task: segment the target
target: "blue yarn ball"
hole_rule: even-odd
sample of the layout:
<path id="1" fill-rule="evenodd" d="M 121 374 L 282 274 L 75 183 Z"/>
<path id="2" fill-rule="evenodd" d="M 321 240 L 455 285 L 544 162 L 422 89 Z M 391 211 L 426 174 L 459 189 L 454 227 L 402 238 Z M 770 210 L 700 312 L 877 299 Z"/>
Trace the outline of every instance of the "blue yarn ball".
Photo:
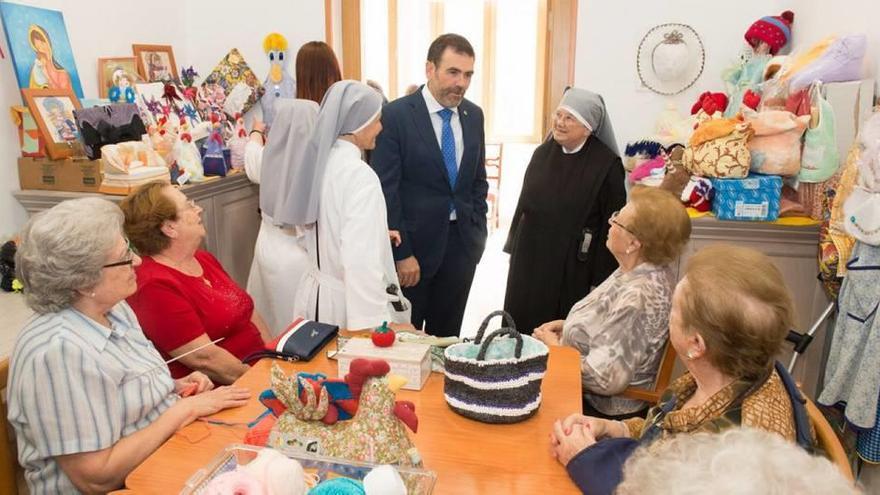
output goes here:
<path id="1" fill-rule="evenodd" d="M 348 478 L 334 478 L 320 483 L 309 491 L 307 495 L 365 495 L 365 491 L 361 482 Z"/>

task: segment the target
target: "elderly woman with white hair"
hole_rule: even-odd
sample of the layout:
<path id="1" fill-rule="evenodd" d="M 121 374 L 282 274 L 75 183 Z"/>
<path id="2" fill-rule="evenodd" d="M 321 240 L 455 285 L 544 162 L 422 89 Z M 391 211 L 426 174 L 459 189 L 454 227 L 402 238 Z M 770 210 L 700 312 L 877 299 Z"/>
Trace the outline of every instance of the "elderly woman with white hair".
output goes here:
<path id="1" fill-rule="evenodd" d="M 567 91 L 555 112 L 551 138 L 536 148 L 526 171 L 521 192 L 504 250 L 511 255 L 505 296 L 504 309 L 512 315 L 518 328 L 529 333 L 543 323 L 565 318 L 574 304 L 599 285 L 617 269 L 618 263 L 606 246 L 612 213 L 621 210 L 626 202 L 624 171 L 608 113 L 601 95 L 572 87 Z"/>
<path id="2" fill-rule="evenodd" d="M 23 466 L 30 493 L 104 493 L 121 487 L 127 474 L 167 440 L 177 430 L 200 417 L 247 403 L 249 390 L 232 386 L 215 389 L 205 375 L 196 372 L 174 381 L 158 351 L 147 340 L 125 298 L 137 290 L 134 267 L 141 263 L 122 234 L 123 215 L 117 206 L 103 199 L 86 198 L 67 201 L 34 216 L 24 228 L 15 261 L 27 304 L 36 314 L 20 332 L 12 354 L 8 387 L 8 417 L 17 437 L 19 463 Z"/>
<path id="3" fill-rule="evenodd" d="M 861 492 L 826 458 L 809 454 L 803 449 L 777 435 L 753 428 L 734 428 L 719 434 L 703 433 L 676 436 L 665 442 L 659 442 L 637 451 L 625 464 L 623 480 L 616 490 L 616 495 L 679 495 L 684 493 L 697 494 L 730 495 L 765 493 L 780 495 L 857 495 Z"/>
<path id="4" fill-rule="evenodd" d="M 272 215 L 276 222 L 304 227 L 306 248 L 312 265 L 303 277 L 297 290 L 294 313 L 353 330 L 375 327 L 385 322 L 396 322 L 406 325 L 409 320 L 409 308 L 400 291 L 389 239 L 385 201 L 378 176 L 362 159 L 362 151 L 374 148 L 376 137 L 382 129 L 380 118 L 382 99 L 378 93 L 363 83 L 347 80 L 334 83 L 325 94 L 308 148 L 291 166 L 290 180 L 292 185 L 284 202 Z"/>

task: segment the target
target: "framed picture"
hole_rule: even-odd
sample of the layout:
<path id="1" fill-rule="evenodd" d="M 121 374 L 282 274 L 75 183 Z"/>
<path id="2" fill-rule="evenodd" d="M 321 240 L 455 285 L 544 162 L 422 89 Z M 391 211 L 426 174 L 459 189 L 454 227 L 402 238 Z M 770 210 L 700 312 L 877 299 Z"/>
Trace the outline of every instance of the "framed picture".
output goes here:
<path id="1" fill-rule="evenodd" d="M 119 87 L 123 94 L 126 87 L 130 87 L 133 89 L 135 84 L 143 81 L 137 70 L 136 57 L 114 57 L 110 58 L 98 58 L 98 64 L 99 98 L 107 98 L 111 87 Z"/>
<path id="2" fill-rule="evenodd" d="M 172 48 L 170 45 L 151 45 L 135 44 L 131 46 L 136 59 L 138 74 L 148 82 L 162 82 L 170 80 L 179 81 L 178 74 Z"/>
<path id="3" fill-rule="evenodd" d="M 22 93 L 44 139 L 47 152 L 52 159 L 62 159 L 81 153 L 81 145 L 79 139 L 79 132 L 75 123 L 73 112 L 81 108 L 80 102 L 72 90 L 46 89 L 22 89 Z"/>
<path id="4" fill-rule="evenodd" d="M 69 90 L 81 99 L 83 94 L 79 76 L 75 63 L 62 13 L 57 11 L 4 2 L 0 2 L 0 12 L 18 84 L 21 89 L 31 88 L 38 89 Z"/>

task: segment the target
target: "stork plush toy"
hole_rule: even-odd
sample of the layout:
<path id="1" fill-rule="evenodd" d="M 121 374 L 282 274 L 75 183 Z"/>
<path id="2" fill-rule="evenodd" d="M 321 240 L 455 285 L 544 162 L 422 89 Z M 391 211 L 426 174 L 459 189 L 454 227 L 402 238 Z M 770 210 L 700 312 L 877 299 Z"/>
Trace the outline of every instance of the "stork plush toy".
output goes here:
<path id="1" fill-rule="evenodd" d="M 270 127 L 274 117 L 274 105 L 276 100 L 280 98 L 296 98 L 296 84 L 294 78 L 287 72 L 289 58 L 288 43 L 285 37 L 278 33 L 271 33 L 263 40 L 263 49 L 269 59 L 270 65 L 269 73 L 264 83 L 265 92 L 261 99 L 261 104 L 263 115 L 263 121 Z"/>

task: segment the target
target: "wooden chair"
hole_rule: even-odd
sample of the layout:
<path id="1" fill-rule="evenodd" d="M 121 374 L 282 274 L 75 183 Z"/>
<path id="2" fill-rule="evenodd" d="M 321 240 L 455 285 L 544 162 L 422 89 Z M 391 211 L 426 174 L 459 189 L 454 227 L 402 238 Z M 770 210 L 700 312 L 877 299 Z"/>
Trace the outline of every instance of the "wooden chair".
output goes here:
<path id="1" fill-rule="evenodd" d="M 668 386 L 670 382 L 676 358 L 676 354 L 672 344 L 667 341 L 660 364 L 655 382 L 651 389 L 647 389 L 636 387 L 628 387 L 621 395 L 627 398 L 645 401 L 653 405 L 658 403 L 663 392 Z"/>
<path id="2" fill-rule="evenodd" d="M 17 454 L 15 445 L 11 439 L 9 426 L 7 418 L 6 391 L 6 385 L 8 381 L 9 369 L 9 359 L 5 358 L 0 363 L 0 493 L 9 494 L 18 494 L 17 481 L 19 468 L 17 458 Z"/>
<path id="3" fill-rule="evenodd" d="M 819 409 L 810 399 L 805 396 L 806 402 L 806 407 L 810 422 L 815 430 L 817 439 L 818 445 L 825 453 L 828 458 L 835 464 L 847 480 L 854 482 L 854 476 L 849 458 L 833 428 Z"/>
<path id="4" fill-rule="evenodd" d="M 489 183 L 489 190 L 487 196 L 487 202 L 489 203 L 488 220 L 491 228 L 498 228 L 500 223 L 499 214 L 500 188 L 502 172 L 503 143 L 487 143 L 485 147 L 485 164 L 487 179 Z"/>

